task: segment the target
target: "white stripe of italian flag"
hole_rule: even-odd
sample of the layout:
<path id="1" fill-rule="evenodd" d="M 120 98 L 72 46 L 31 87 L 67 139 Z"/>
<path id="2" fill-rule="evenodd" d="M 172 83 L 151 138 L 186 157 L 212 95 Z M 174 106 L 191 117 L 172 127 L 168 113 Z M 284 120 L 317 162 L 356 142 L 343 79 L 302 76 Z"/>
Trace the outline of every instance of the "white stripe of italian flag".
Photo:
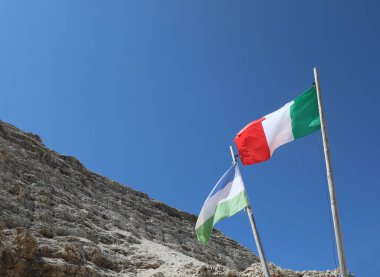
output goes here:
<path id="1" fill-rule="evenodd" d="M 252 122 L 242 129 L 237 135 L 234 140 L 237 146 L 240 158 L 244 165 L 255 164 L 269 159 L 277 148 L 282 145 L 320 129 L 320 120 L 318 108 L 318 100 L 315 86 L 313 86 L 302 95 L 294 100 L 288 103 L 278 110 L 264 117 Z"/>

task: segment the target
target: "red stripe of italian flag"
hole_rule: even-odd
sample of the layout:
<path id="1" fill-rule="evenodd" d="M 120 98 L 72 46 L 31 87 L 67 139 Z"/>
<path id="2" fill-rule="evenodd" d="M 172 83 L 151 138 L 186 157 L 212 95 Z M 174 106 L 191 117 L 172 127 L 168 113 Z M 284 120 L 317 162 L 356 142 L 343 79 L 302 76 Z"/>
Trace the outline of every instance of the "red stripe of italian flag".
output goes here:
<path id="1" fill-rule="evenodd" d="M 317 95 L 315 86 L 313 86 L 302 95 L 294 100 L 288 103 L 278 110 L 262 118 L 252 122 L 242 129 L 237 135 L 234 140 L 237 146 L 240 158 L 244 165 L 259 163 L 269 159 L 277 148 L 282 145 L 320 129 L 320 119 L 319 115 Z"/>

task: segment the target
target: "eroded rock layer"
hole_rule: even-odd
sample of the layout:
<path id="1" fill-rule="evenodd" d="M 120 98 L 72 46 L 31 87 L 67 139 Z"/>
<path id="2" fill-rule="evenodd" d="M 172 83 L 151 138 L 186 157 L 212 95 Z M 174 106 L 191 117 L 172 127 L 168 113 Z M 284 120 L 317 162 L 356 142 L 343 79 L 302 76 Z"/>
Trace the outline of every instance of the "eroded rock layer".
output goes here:
<path id="1" fill-rule="evenodd" d="M 150 198 L 145 194 L 89 171 L 75 158 L 59 154 L 46 148 L 38 136 L 24 132 L 7 123 L 0 122 L 0 276 L 130 276 L 161 273 L 160 268 L 165 269 L 166 275 L 176 276 L 197 274 L 198 267 L 211 266 L 224 266 L 230 270 L 241 271 L 257 261 L 257 257 L 250 251 L 216 231 L 209 245 L 205 249 L 197 243 L 194 233 L 195 216 L 178 210 Z"/>
<path id="2" fill-rule="evenodd" d="M 263 276 L 258 259 L 252 252 L 215 230 L 212 238 L 207 247 L 201 247 L 195 238 L 194 229 L 196 216 L 177 210 L 149 197 L 145 194 L 89 171 L 75 158 L 59 154 L 46 148 L 37 135 L 26 133 L 9 124 L 0 121 L 0 277 L 37 276 L 137 276 L 164 277 L 199 276 L 252 277 Z M 270 264 L 271 275 L 277 277 L 328 277 L 335 276 L 336 272 L 299 271 L 285 270 Z"/>

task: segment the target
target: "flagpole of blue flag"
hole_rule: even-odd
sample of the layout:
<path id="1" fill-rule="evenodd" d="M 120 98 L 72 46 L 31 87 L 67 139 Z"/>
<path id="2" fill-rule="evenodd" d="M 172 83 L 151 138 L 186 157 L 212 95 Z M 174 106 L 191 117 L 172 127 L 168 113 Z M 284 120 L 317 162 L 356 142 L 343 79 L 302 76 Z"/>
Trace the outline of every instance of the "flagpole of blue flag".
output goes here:
<path id="1" fill-rule="evenodd" d="M 253 215 L 253 213 L 250 204 L 246 207 L 245 211 L 247 212 L 247 213 L 251 226 L 259 256 L 262 267 L 263 272 L 265 276 L 266 277 L 270 277 L 269 271 L 267 265 L 264 252 L 259 234 Z M 235 154 L 234 153 L 232 146 L 230 146 L 230 150 L 233 162 L 233 165 L 237 163 Z M 248 201 L 250 203 L 249 198 Z M 247 197 L 248 199 L 248 194 Z"/>

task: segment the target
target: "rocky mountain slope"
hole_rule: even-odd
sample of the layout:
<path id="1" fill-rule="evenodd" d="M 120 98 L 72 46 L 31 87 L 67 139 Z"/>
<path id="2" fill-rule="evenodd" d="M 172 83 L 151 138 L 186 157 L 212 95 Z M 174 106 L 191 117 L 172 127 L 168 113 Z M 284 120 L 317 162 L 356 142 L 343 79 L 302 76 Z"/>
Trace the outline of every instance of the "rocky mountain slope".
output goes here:
<path id="1" fill-rule="evenodd" d="M 59 154 L 46 148 L 37 135 L 26 133 L 7 123 L 0 122 L 0 276 L 179 276 L 262 276 L 259 269 L 258 258 L 250 251 L 216 230 L 207 247 L 201 247 L 196 240 L 194 233 L 195 216 L 175 209 L 149 197 L 144 193 L 134 190 L 88 170 L 75 158 Z M 278 276 L 329 276 L 333 273 L 287 271 L 271 266 L 271 271 Z"/>

